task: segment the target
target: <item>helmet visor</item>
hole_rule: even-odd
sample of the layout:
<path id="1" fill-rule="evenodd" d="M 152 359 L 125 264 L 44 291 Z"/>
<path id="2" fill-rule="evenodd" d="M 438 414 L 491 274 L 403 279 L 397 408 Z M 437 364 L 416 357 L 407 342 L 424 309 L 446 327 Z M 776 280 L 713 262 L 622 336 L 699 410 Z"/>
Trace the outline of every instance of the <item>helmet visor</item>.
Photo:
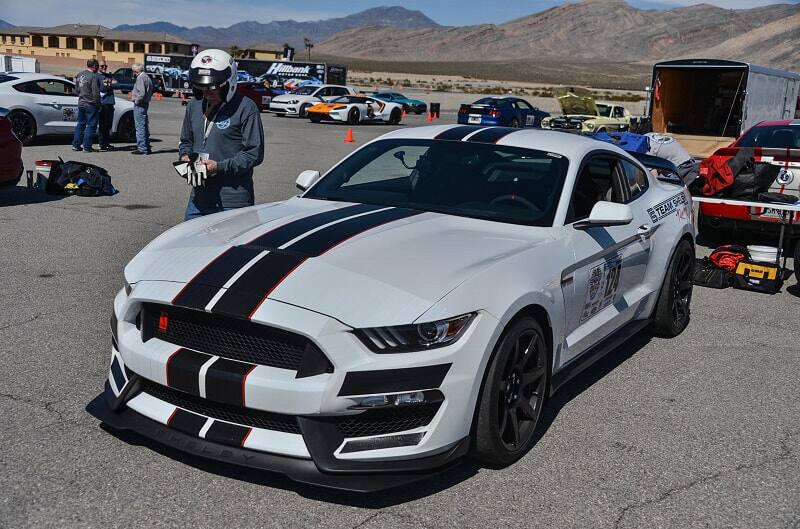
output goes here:
<path id="1" fill-rule="evenodd" d="M 229 67 L 224 70 L 218 70 L 206 68 L 192 68 L 190 71 L 189 80 L 193 88 L 200 89 L 213 89 L 218 88 L 226 84 L 230 78 L 231 74 L 231 70 Z"/>

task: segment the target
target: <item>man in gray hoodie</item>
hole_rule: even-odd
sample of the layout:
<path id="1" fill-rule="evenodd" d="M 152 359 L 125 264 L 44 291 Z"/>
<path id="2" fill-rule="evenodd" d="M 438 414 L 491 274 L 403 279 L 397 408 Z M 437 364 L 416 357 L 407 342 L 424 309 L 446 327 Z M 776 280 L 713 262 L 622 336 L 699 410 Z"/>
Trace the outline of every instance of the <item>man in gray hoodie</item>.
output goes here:
<path id="1" fill-rule="evenodd" d="M 77 74 L 75 78 L 76 89 L 78 96 L 78 118 L 72 142 L 72 150 L 76 151 L 93 152 L 92 146 L 93 138 L 97 128 L 97 123 L 100 107 L 100 78 L 97 73 L 99 64 L 96 59 L 88 59 L 87 64 L 87 69 Z"/>
<path id="2" fill-rule="evenodd" d="M 154 91 L 153 83 L 149 76 L 144 71 L 143 66 L 139 63 L 134 63 L 132 67 L 133 72 L 136 77 L 132 93 L 134 108 L 134 118 L 137 144 L 137 148 L 131 152 L 135 155 L 147 155 L 151 154 L 148 110 L 150 101 Z"/>

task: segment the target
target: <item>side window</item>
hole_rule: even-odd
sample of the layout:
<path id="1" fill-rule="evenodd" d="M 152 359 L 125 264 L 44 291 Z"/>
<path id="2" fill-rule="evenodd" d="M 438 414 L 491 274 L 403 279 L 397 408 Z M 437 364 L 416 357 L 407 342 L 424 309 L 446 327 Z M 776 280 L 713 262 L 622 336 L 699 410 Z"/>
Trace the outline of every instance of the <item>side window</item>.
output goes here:
<path id="1" fill-rule="evenodd" d="M 593 156 L 586 161 L 576 179 L 566 221 L 570 223 L 587 218 L 595 204 L 600 201 L 608 201 L 620 203 L 624 203 L 624 195 L 615 176 L 615 170 L 617 162 L 613 157 Z"/>
<path id="2" fill-rule="evenodd" d="M 333 94 L 338 96 L 342 96 L 350 94 L 346 88 L 338 87 L 339 88 L 335 88 L 331 89 Z"/>
<path id="3" fill-rule="evenodd" d="M 521 110 L 528 111 L 526 110 L 531 110 L 532 108 L 528 103 L 522 100 L 517 100 L 516 102 L 516 106 Z"/>
<path id="4" fill-rule="evenodd" d="M 31 82 L 20 83 L 13 86 L 15 90 L 23 93 L 34 94 L 45 94 L 45 90 L 35 81 L 29 81 Z"/>
<path id="5" fill-rule="evenodd" d="M 624 109 L 621 107 L 614 107 L 613 112 L 613 117 L 618 118 L 623 118 L 624 116 Z"/>
<path id="6" fill-rule="evenodd" d="M 648 187 L 648 181 L 645 172 L 633 164 L 625 160 L 621 160 L 621 165 L 629 190 L 629 201 L 635 199 L 646 191 Z"/>
<path id="7" fill-rule="evenodd" d="M 326 97 L 330 95 L 330 89 L 328 88 L 322 88 L 318 90 L 313 94 L 314 97 L 321 98 Z"/>
<path id="8" fill-rule="evenodd" d="M 59 95 L 57 96 L 73 95 L 74 90 L 73 86 L 61 81 L 44 81 L 37 81 L 37 83 L 43 91 L 37 93 L 44 93 L 48 95 Z"/>

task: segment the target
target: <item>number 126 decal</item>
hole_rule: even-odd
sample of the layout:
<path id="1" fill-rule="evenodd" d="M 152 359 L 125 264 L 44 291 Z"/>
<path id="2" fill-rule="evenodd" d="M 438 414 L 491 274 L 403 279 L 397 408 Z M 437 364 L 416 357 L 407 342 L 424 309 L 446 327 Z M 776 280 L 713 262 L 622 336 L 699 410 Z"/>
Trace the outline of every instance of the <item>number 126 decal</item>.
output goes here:
<path id="1" fill-rule="evenodd" d="M 606 259 L 603 263 L 591 268 L 589 272 L 589 279 L 586 299 L 581 314 L 580 322 L 583 323 L 592 317 L 600 311 L 614 302 L 619 285 L 622 260 L 622 254 L 618 253 Z"/>

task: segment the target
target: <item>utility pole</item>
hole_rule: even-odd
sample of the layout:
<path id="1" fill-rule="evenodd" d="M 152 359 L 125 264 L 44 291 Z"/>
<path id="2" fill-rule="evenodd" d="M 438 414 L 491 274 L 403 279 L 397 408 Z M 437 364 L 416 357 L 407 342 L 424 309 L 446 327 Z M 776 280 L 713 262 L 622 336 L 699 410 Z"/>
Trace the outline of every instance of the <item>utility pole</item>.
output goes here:
<path id="1" fill-rule="evenodd" d="M 311 49 L 312 49 L 314 45 L 309 38 L 304 38 L 304 43 L 306 51 L 306 61 L 309 62 L 311 61 Z"/>

